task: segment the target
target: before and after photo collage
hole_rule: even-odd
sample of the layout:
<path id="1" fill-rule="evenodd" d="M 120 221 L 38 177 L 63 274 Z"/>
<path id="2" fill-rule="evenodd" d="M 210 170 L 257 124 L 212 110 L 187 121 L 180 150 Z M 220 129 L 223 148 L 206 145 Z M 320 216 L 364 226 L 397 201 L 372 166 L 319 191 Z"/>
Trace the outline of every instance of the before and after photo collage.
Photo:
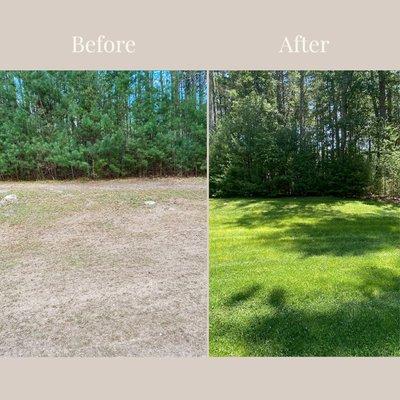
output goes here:
<path id="1" fill-rule="evenodd" d="M 178 70 L 86 71 L 0 71 L 0 357 L 400 357 L 400 70 L 224 70 L 216 71 Z"/>

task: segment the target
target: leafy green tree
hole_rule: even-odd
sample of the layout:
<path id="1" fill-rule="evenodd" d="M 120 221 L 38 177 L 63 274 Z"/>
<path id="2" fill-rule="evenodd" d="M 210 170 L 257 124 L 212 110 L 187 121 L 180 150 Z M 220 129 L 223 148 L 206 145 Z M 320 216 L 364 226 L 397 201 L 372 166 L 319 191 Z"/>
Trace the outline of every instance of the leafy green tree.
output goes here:
<path id="1" fill-rule="evenodd" d="M 210 191 L 213 196 L 231 196 L 235 195 L 254 196 L 311 195 L 330 194 L 344 196 L 357 196 L 368 193 L 389 196 L 399 195 L 400 121 L 400 73 L 395 71 L 220 71 L 211 73 L 210 80 Z"/>

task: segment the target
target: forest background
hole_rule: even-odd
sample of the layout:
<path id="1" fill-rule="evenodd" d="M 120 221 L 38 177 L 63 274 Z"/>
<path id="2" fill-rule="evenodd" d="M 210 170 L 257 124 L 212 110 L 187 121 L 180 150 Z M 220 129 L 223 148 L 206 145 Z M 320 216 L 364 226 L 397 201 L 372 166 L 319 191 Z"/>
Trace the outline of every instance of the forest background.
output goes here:
<path id="1" fill-rule="evenodd" d="M 0 179 L 65 179 L 81 177 L 104 178 L 131 176 L 202 175 L 206 174 L 206 127 L 207 85 L 206 72 L 201 71 L 1 71 L 0 76 Z"/>
<path id="2" fill-rule="evenodd" d="M 217 71 L 210 73 L 210 192 L 213 197 L 240 196 L 334 195 L 343 196 L 375 195 L 380 196 L 400 196 L 400 71 Z"/>

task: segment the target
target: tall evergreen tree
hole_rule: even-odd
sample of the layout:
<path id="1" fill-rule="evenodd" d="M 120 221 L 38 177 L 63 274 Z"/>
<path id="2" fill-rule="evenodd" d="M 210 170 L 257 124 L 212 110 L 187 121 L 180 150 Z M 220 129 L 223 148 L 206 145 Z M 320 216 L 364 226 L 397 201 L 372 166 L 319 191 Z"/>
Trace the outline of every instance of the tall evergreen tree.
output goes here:
<path id="1" fill-rule="evenodd" d="M 0 179 L 74 178 L 84 176 L 92 178 L 159 175 L 206 174 L 206 72 L 186 71 L 70 71 L 64 72 L 46 71 L 13 72 L 3 71 L 0 75 Z"/>

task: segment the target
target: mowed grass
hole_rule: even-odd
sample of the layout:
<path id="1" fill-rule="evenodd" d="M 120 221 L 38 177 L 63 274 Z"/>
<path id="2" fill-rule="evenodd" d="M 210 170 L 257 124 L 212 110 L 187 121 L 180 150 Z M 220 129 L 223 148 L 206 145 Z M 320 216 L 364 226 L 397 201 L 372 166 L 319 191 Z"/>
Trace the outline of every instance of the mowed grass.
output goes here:
<path id="1" fill-rule="evenodd" d="M 400 206 L 375 202 L 326 198 L 286 198 L 282 199 L 227 199 L 210 200 L 210 356 L 400 356 Z"/>

